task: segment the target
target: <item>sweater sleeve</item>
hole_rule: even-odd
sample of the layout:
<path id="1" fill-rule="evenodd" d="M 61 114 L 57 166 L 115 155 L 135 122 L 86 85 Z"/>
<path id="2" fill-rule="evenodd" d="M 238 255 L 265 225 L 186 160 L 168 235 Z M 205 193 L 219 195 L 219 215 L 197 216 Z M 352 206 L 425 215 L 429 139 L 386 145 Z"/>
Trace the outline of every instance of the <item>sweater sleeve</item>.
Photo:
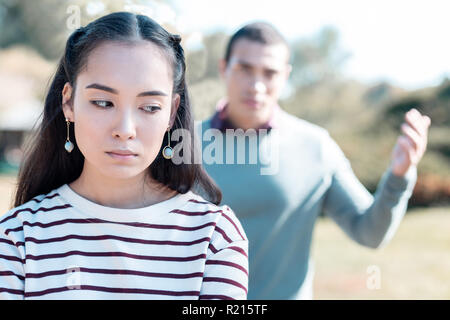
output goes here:
<path id="1" fill-rule="evenodd" d="M 216 227 L 212 235 L 208 250 L 200 295 L 200 299 L 243 300 L 247 299 L 248 281 L 248 240 L 240 223 L 230 208 L 223 205 L 224 209 L 220 218 L 216 223 Z"/>
<path id="2" fill-rule="evenodd" d="M 325 144 L 324 150 L 325 158 L 332 162 L 330 168 L 331 184 L 325 198 L 324 207 L 325 214 L 332 218 L 352 239 L 362 245 L 374 248 L 383 246 L 391 240 L 399 225 L 407 209 L 408 200 L 412 194 L 417 175 L 416 168 L 412 166 L 404 177 L 395 176 L 389 169 L 385 172 L 377 187 L 375 194 L 371 195 L 355 176 L 349 162 L 335 142 L 329 137 L 329 142 Z"/>
<path id="3" fill-rule="evenodd" d="M 4 227 L 0 223 L 0 300 L 24 299 L 24 294 L 25 274 L 23 266 L 24 260 L 20 251 L 17 246 L 20 245 L 15 241 L 17 240 L 10 237 L 10 233 L 5 231 Z"/>

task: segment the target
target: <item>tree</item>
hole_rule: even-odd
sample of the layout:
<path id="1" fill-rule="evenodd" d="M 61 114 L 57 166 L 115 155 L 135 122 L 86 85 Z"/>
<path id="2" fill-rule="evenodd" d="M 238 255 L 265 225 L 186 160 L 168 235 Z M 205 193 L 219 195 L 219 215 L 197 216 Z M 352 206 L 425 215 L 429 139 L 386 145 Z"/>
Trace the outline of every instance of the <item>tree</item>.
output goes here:
<path id="1" fill-rule="evenodd" d="M 204 36 L 203 41 L 203 47 L 187 52 L 187 63 L 188 67 L 187 74 L 189 83 L 196 83 L 201 81 L 219 78 L 218 62 L 224 57 L 225 47 L 229 36 L 221 31 Z"/>
<path id="2" fill-rule="evenodd" d="M 30 46 L 37 50 L 43 56 L 48 59 L 54 60 L 60 57 L 64 48 L 65 42 L 68 37 L 73 30 L 90 22 L 103 15 L 117 11 L 136 11 L 155 8 L 162 4 L 165 1 L 155 1 L 150 4 L 142 0 L 117 0 L 113 1 L 99 0 L 95 1 L 81 0 L 73 0 L 69 2 L 58 0 L 0 0 L 0 41 L 0 48 L 8 47 L 13 45 L 22 44 Z"/>
<path id="3" fill-rule="evenodd" d="M 337 30 L 331 27 L 324 27 L 318 34 L 308 39 L 299 39 L 293 43 L 291 51 L 291 62 L 293 66 L 290 82 L 294 87 L 303 86 L 309 86 L 317 84 L 323 81 L 327 81 L 335 79 L 339 74 L 345 62 L 351 55 L 339 48 L 339 36 Z"/>

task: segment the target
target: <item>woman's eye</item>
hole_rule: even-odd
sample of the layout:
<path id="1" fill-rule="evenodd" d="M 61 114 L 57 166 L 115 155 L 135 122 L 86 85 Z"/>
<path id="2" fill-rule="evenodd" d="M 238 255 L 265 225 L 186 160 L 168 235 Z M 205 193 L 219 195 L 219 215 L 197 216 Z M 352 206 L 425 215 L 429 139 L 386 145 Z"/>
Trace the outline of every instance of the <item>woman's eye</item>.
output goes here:
<path id="1" fill-rule="evenodd" d="M 103 108 L 107 108 L 112 106 L 112 103 L 108 101 L 99 100 L 95 100 L 90 102 L 95 105 Z"/>
<path id="2" fill-rule="evenodd" d="M 95 100 L 91 101 L 91 103 L 98 107 L 103 108 L 109 108 L 113 106 L 112 102 L 108 101 L 100 100 Z M 143 110 L 150 113 L 153 113 L 161 109 L 159 106 L 149 105 L 150 106 L 146 106 L 142 107 Z"/>
<path id="3" fill-rule="evenodd" d="M 157 112 L 155 111 L 162 109 L 158 106 L 150 106 L 152 105 L 143 107 L 143 110 L 147 112 L 152 112 L 150 113 Z"/>

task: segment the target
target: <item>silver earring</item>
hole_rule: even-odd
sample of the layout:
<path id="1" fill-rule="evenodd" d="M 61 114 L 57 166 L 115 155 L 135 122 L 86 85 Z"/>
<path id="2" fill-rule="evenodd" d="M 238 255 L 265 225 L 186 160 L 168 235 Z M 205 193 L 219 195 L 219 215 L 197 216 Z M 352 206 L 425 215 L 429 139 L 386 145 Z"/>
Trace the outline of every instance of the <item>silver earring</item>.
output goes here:
<path id="1" fill-rule="evenodd" d="M 74 146 L 72 142 L 70 140 L 69 132 L 70 126 L 70 122 L 66 117 L 67 131 L 67 136 L 66 141 L 64 146 L 65 150 L 69 153 L 73 150 Z"/>
<path id="2" fill-rule="evenodd" d="M 165 159 L 171 159 L 173 156 L 173 150 L 170 146 L 170 131 L 169 127 L 167 130 L 168 136 L 168 145 L 162 150 L 162 154 Z"/>

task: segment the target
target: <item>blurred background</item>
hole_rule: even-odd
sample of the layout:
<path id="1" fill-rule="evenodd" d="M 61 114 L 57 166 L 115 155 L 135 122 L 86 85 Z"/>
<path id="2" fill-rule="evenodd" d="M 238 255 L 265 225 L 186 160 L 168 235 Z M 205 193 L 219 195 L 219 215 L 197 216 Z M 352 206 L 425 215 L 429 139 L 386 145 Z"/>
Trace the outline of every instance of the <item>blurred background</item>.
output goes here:
<path id="1" fill-rule="evenodd" d="M 284 110 L 326 128 L 344 151 L 361 182 L 373 193 L 388 163 L 405 112 L 414 107 L 432 118 L 427 151 L 418 168 L 418 181 L 409 204 L 409 210 L 397 234 L 387 247 L 375 251 L 354 244 L 329 219 L 321 218 L 314 233 L 313 256 L 316 264 L 315 299 L 450 299 L 450 45 L 448 41 L 450 2 L 443 0 L 414 1 L 330 0 L 302 1 L 276 0 L 222 1 L 190 0 L 145 1 L 133 0 L 98 1 L 78 0 L 0 0 L 0 216 L 11 208 L 17 172 L 22 156 L 21 147 L 39 120 L 47 87 L 62 53 L 67 38 L 73 30 L 105 14 L 116 11 L 129 11 L 150 16 L 170 31 L 181 35 L 187 56 L 187 77 L 196 120 L 204 120 L 213 114 L 216 101 L 222 97 L 225 91 L 218 72 L 218 60 L 224 56 L 226 42 L 231 34 L 244 24 L 258 20 L 269 21 L 284 34 L 291 46 L 293 71 L 280 103 Z M 369 285 L 374 270 L 378 270 L 381 282 L 376 288 Z"/>

